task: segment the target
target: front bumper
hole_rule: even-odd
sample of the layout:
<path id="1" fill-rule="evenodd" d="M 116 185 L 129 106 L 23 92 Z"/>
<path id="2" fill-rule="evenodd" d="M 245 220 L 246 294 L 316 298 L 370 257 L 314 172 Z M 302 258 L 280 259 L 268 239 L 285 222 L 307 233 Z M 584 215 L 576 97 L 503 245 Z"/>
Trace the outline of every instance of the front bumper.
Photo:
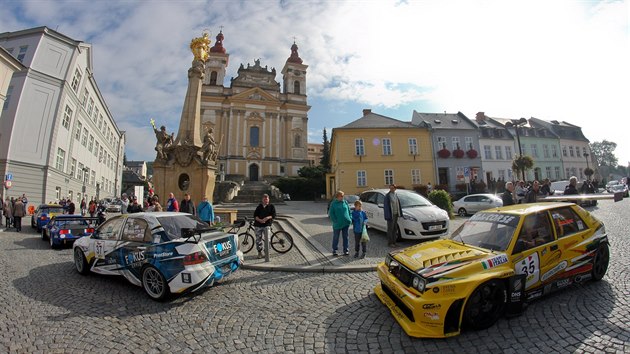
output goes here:
<path id="1" fill-rule="evenodd" d="M 464 299 L 456 296 L 441 296 L 437 298 L 426 299 L 421 295 L 410 291 L 395 278 L 388 270 L 384 263 L 380 263 L 377 268 L 377 274 L 381 282 L 373 289 L 381 302 L 387 306 L 395 319 L 407 334 L 413 337 L 442 338 L 459 335 L 461 326 L 461 316 Z"/>

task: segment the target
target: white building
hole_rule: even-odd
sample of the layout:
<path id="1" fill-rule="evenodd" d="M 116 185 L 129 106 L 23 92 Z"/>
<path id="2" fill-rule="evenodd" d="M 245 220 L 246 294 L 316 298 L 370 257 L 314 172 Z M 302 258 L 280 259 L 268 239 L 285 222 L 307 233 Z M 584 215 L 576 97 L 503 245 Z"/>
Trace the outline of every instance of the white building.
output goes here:
<path id="1" fill-rule="evenodd" d="M 6 101 L 2 109 L 0 119 L 0 173 L 13 175 L 12 187 L 6 194 L 10 196 L 27 195 L 29 203 L 36 204 L 57 200 L 69 196 L 76 202 L 80 201 L 83 188 L 87 199 L 119 194 L 121 186 L 122 167 L 125 142 L 124 132 L 119 130 L 98 88 L 92 72 L 92 48 L 90 44 L 75 40 L 46 27 L 40 27 L 20 31 L 0 33 L 0 45 L 20 61 L 27 68 L 14 74 L 8 88 Z"/>

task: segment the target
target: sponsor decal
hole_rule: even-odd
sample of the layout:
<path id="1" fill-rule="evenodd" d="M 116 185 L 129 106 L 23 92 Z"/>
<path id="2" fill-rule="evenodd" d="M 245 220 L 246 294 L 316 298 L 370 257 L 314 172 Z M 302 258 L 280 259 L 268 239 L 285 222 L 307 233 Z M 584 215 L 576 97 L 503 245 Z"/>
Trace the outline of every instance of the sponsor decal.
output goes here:
<path id="1" fill-rule="evenodd" d="M 522 280 L 519 278 L 514 280 L 513 285 L 514 289 L 522 289 Z"/>
<path id="2" fill-rule="evenodd" d="M 181 273 L 182 281 L 184 283 L 191 283 L 191 274 L 189 273 Z"/>
<path id="3" fill-rule="evenodd" d="M 590 273 L 586 274 L 581 274 L 574 277 L 573 281 L 576 283 L 580 283 L 585 281 L 591 279 L 591 276 L 592 277 Z"/>
<path id="4" fill-rule="evenodd" d="M 497 213 L 478 213 L 472 216 L 470 221 L 483 221 L 492 222 L 509 225 L 514 226 L 518 223 L 519 218 L 516 216 Z"/>
<path id="5" fill-rule="evenodd" d="M 557 265 L 541 276 L 541 281 L 545 281 L 556 275 L 558 273 L 566 268 L 568 264 L 567 261 L 562 261 Z"/>
<path id="6" fill-rule="evenodd" d="M 516 291 L 511 293 L 511 302 L 515 302 L 519 301 L 522 293 L 520 292 L 522 291 Z"/>
<path id="7" fill-rule="evenodd" d="M 532 292 L 530 292 L 527 296 L 527 300 L 532 300 L 541 297 L 543 293 L 543 290 L 541 289 L 539 289 Z"/>
<path id="8" fill-rule="evenodd" d="M 433 287 L 433 292 L 435 293 L 439 293 L 440 290 L 439 287 L 435 286 L 437 287 Z"/>
<path id="9" fill-rule="evenodd" d="M 567 278 L 568 279 L 562 279 L 556 282 L 556 286 L 559 288 L 565 287 L 571 284 L 571 280 Z"/>
<path id="10" fill-rule="evenodd" d="M 533 253 L 519 262 L 515 264 L 515 273 L 519 275 L 526 275 L 526 282 L 525 287 L 528 288 L 538 282 L 539 278 L 539 267 L 540 269 L 538 253 Z"/>
<path id="11" fill-rule="evenodd" d="M 506 255 L 503 254 L 482 262 L 482 265 L 484 269 L 489 269 L 508 262 L 508 259 Z"/>
<path id="12" fill-rule="evenodd" d="M 214 252 L 219 255 L 222 256 L 229 254 L 232 249 L 232 244 L 229 240 L 224 242 L 214 244 L 213 247 Z"/>
<path id="13" fill-rule="evenodd" d="M 456 286 L 454 285 L 446 285 L 442 287 L 442 290 L 444 294 L 450 294 L 455 293 L 456 289 Z"/>
<path id="14" fill-rule="evenodd" d="M 139 251 L 135 252 L 132 252 L 124 256 L 125 264 L 128 265 L 142 261 L 145 259 L 144 255 L 144 251 Z"/>
<path id="15" fill-rule="evenodd" d="M 160 253 L 157 253 L 153 255 L 153 258 L 160 258 L 169 257 L 173 255 L 173 252 L 164 252 Z"/>
<path id="16" fill-rule="evenodd" d="M 436 309 L 436 310 L 441 308 L 441 304 L 437 304 L 429 303 L 430 304 L 425 304 L 421 307 L 426 310 L 431 309 Z"/>
<path id="17" fill-rule="evenodd" d="M 413 259 L 419 259 L 423 257 L 423 254 L 420 252 L 414 254 L 410 257 Z"/>
<path id="18" fill-rule="evenodd" d="M 424 315 L 425 318 L 428 318 L 434 321 L 437 321 L 441 319 L 437 313 L 425 312 Z"/>

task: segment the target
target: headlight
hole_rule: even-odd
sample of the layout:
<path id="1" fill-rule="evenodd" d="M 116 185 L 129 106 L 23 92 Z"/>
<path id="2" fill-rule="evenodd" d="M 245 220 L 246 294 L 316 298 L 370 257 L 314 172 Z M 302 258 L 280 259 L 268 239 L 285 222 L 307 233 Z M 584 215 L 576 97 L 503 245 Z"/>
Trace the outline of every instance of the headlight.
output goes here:
<path id="1" fill-rule="evenodd" d="M 424 278 L 420 277 L 415 277 L 414 280 L 418 279 L 418 283 L 417 286 L 414 286 L 416 289 L 422 293 L 425 291 L 426 285 L 426 281 Z"/>
<path id="2" fill-rule="evenodd" d="M 409 214 L 405 213 L 403 213 L 403 219 L 412 221 L 417 222 L 418 220 L 414 217 Z"/>

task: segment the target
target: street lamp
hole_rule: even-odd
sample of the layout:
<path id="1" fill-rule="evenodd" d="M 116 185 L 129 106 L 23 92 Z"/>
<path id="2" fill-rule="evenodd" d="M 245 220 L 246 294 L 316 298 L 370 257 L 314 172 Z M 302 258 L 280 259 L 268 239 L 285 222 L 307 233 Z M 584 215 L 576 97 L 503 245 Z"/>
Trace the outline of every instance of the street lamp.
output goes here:
<path id="1" fill-rule="evenodd" d="M 589 154 L 585 152 L 583 154 L 585 158 L 587 166 L 587 169 L 589 169 L 589 165 L 588 160 Z M 587 175 L 587 177 L 590 181 L 590 176 Z"/>
<path id="2" fill-rule="evenodd" d="M 506 128 L 510 128 L 514 127 L 516 133 L 519 152 L 519 157 L 523 157 L 522 150 L 522 149 L 520 141 L 520 137 L 518 127 L 527 124 L 527 119 L 523 118 L 518 119 L 520 120 L 513 119 L 504 124 Z M 522 172 L 522 180 L 525 181 L 525 172 L 523 167 Z"/>
<path id="3" fill-rule="evenodd" d="M 85 198 L 86 188 L 86 176 L 89 170 L 89 168 L 85 167 L 82 169 L 83 173 L 83 180 L 82 195 L 82 199 L 87 198 Z"/>

